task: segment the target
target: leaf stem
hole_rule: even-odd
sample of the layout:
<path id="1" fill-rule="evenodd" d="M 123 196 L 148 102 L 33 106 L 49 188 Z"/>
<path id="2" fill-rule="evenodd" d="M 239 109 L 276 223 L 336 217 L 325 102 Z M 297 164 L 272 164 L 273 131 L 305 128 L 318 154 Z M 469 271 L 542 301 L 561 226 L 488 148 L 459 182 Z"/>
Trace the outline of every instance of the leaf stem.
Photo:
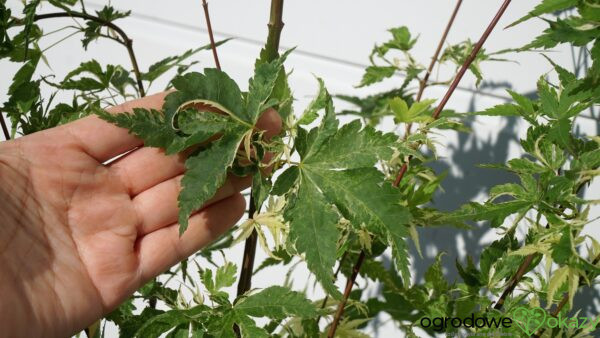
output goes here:
<path id="1" fill-rule="evenodd" d="M 268 35 L 265 50 L 266 61 L 269 62 L 277 58 L 278 54 L 280 37 L 284 24 L 282 20 L 283 8 L 283 0 L 271 0 L 270 19 L 268 25 Z M 251 289 L 251 285 L 253 273 L 253 269 L 256 251 L 257 241 L 258 236 L 255 229 L 252 234 L 246 239 L 244 253 L 237 292 L 238 297 L 242 295 L 246 292 Z M 253 217 L 254 213 L 260 210 L 260 206 L 256 209 L 251 189 L 251 194 L 248 217 Z"/>
<path id="2" fill-rule="evenodd" d="M 212 28 L 209 12 L 208 8 L 208 4 L 206 0 L 202 0 L 202 4 L 206 21 L 207 25 L 207 28 L 211 46 L 213 56 L 215 63 L 217 69 L 221 70 L 221 67 L 218 56 Z"/>
<path id="3" fill-rule="evenodd" d="M 505 0 L 477 43 L 469 56 L 464 62 L 461 68 L 455 77 L 444 97 L 432 115 L 433 119 L 438 119 L 441 112 L 455 90 L 466 71 L 475 59 L 478 53 L 512 0 Z M 353 273 L 347 281 L 344 295 L 339 304 L 328 334 L 328 338 L 333 338 L 339 322 L 343 314 L 345 306 L 365 256 L 364 250 L 362 250 L 354 266 Z M 400 169 L 394 182 L 394 186 L 398 186 L 407 171 L 411 158 L 410 156 Z"/>
<path id="4" fill-rule="evenodd" d="M 38 21 L 46 19 L 67 17 L 76 18 L 80 18 L 82 19 L 96 22 L 115 31 L 122 39 L 121 44 L 127 49 L 129 57 L 131 61 L 139 93 L 142 98 L 146 95 L 141 76 L 136 56 L 133 49 L 133 40 L 129 38 L 127 34 L 117 25 L 109 21 L 85 13 L 71 12 L 58 12 L 54 13 L 49 13 L 34 16 L 34 21 Z"/>

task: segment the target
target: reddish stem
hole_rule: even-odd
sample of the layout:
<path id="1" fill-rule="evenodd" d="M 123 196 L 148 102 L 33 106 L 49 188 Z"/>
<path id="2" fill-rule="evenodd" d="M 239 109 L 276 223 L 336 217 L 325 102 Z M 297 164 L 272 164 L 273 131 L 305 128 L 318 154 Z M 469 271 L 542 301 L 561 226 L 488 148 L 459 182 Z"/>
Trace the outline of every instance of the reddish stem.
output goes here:
<path id="1" fill-rule="evenodd" d="M 334 318 L 335 318 L 330 327 L 328 334 L 328 338 L 333 338 L 342 315 L 344 311 L 345 306 L 352 290 L 353 285 L 357 277 L 361 267 L 366 255 L 364 250 L 362 250 L 353 268 L 352 273 L 350 277 L 347 282 L 344 292 L 342 302 L 339 304 Z"/>
<path id="2" fill-rule="evenodd" d="M 216 68 L 220 70 L 221 70 L 221 66 L 219 60 L 217 52 L 216 44 L 215 44 L 213 32 L 209 13 L 208 4 L 206 0 L 203 0 L 202 3 L 203 8 L 206 21 L 207 25 L 207 28 L 211 46 L 213 56 L 215 63 Z"/>
<path id="3" fill-rule="evenodd" d="M 506 299 L 514 290 L 521 280 L 523 276 L 531 264 L 534 258 L 534 254 L 529 254 L 524 260 L 519 267 L 516 273 L 511 280 L 509 286 L 505 289 L 500 297 L 494 306 L 494 309 L 499 310 L 501 309 Z"/>
<path id="4" fill-rule="evenodd" d="M 425 75 L 419 84 L 419 89 L 415 100 L 417 102 L 421 101 L 424 91 L 427 86 L 428 81 L 434 67 L 437 62 L 443 46 L 446 40 L 450 30 L 453 25 L 458 12 L 462 4 L 462 0 L 458 0 L 456 4 L 452 14 L 447 24 L 433 56 L 430 63 Z M 412 123 L 408 123 L 406 127 L 406 131 L 405 135 L 408 136 L 410 133 L 412 127 Z"/>

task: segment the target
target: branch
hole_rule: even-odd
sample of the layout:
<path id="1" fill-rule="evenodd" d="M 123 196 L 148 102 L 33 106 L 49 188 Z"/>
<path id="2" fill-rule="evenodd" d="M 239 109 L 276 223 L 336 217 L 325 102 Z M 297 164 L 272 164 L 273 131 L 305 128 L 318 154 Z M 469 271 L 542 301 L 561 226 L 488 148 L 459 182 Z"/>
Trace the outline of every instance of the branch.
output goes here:
<path id="1" fill-rule="evenodd" d="M 9 140 L 11 139 L 9 131 L 7 127 L 7 125 L 4 119 L 4 115 L 1 111 L 0 114 L 0 122 L 1 126 L 4 136 L 5 140 Z"/>
<path id="2" fill-rule="evenodd" d="M 46 19 L 66 17 L 77 18 L 96 22 L 115 31 L 123 40 L 119 41 L 127 50 L 131 61 L 133 70 L 136 78 L 137 86 L 141 97 L 146 95 L 141 76 L 136 56 L 133 49 L 133 40 L 128 37 L 128 36 L 120 27 L 109 21 L 104 20 L 98 17 L 83 13 L 71 12 L 55 12 L 57 13 L 52 13 L 37 15 L 34 16 L 34 21 L 38 21 Z"/>
<path id="3" fill-rule="evenodd" d="M 215 63 L 217 69 L 221 70 L 221 66 L 219 60 L 213 34 L 208 7 L 208 4 L 206 0 L 203 0 L 202 3 L 203 8 L 207 25 L 207 28 L 209 36 L 213 56 Z"/>
<path id="4" fill-rule="evenodd" d="M 531 264 L 535 255 L 530 253 L 524 260 L 519 267 L 516 273 L 511 280 L 510 284 L 508 286 L 504 291 L 494 306 L 494 309 L 499 310 L 501 309 L 506 299 L 514 290 L 521 280 L 523 276 Z"/>
<path id="5" fill-rule="evenodd" d="M 425 89 L 428 85 L 428 81 L 434 67 L 437 62 L 443 46 L 446 40 L 450 30 L 453 25 L 458 12 L 462 4 L 462 0 L 458 0 L 456 4 L 453 12 L 448 22 L 440 40 L 429 65 L 425 75 L 419 84 L 419 89 L 415 101 L 417 102 L 421 101 Z M 409 123 L 406 127 L 405 137 L 409 136 L 412 127 L 412 123 Z"/>
<path id="6" fill-rule="evenodd" d="M 502 5 L 486 29 L 471 53 L 465 61 L 453 81 L 441 102 L 432 114 L 433 120 L 438 119 L 441 112 L 455 90 L 466 71 L 474 60 L 493 29 L 504 13 L 511 0 L 504 0 Z M 338 306 L 335 316 L 328 333 L 328 338 L 333 338 L 339 322 L 343 314 L 345 306 L 365 256 L 364 249 L 355 263 L 352 275 L 348 278 L 344 295 Z M 407 170 L 411 158 L 410 156 L 402 166 L 394 182 L 394 186 L 398 186 Z"/>
<path id="7" fill-rule="evenodd" d="M 268 25 L 268 36 L 265 51 L 265 61 L 270 62 L 278 57 L 279 44 L 281 32 L 284 25 L 282 20 L 283 8 L 283 4 L 284 0 L 271 0 L 270 19 Z M 257 241 L 257 234 L 255 229 L 252 234 L 246 239 L 244 253 L 237 292 L 238 297 L 250 290 L 253 272 Z M 248 217 L 254 217 L 255 212 L 260 211 L 260 207 L 256 211 L 251 190 L 250 207 L 249 205 Z"/>
<path id="8" fill-rule="evenodd" d="M 338 305 L 334 319 L 330 327 L 328 334 L 328 338 L 334 338 L 336 330 L 345 308 L 345 304 L 346 304 L 352 290 L 354 284 L 366 255 L 365 251 L 361 250 L 360 254 L 354 266 L 353 267 L 351 276 L 348 279 L 344 292 L 342 300 Z"/>
<path id="9" fill-rule="evenodd" d="M 480 50 L 483 46 L 487 39 L 498 22 L 511 2 L 511 0 L 504 0 L 504 1 L 500 8 L 488 26 L 468 57 L 463 64 L 442 100 L 433 114 L 434 119 L 438 118 L 441 112 L 452 95 L 465 73 L 475 59 Z"/>

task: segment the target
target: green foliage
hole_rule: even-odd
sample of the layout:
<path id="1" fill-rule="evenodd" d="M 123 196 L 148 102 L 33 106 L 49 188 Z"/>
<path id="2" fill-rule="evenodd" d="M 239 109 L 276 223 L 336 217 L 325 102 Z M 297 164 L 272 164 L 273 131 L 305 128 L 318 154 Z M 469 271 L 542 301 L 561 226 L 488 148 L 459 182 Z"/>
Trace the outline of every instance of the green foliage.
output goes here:
<path id="1" fill-rule="evenodd" d="M 535 95 L 524 95 L 508 89 L 511 101 L 466 115 L 445 109 L 434 121 L 435 98 L 421 98 L 426 87 L 447 84 L 449 80 L 426 82 L 425 68 L 411 53 L 418 40 L 406 27 L 391 28 L 389 40 L 374 45 L 359 87 L 391 84 L 385 90 L 365 96 L 329 94 L 322 79 L 317 78 L 319 88 L 310 104 L 297 117 L 292 110 L 294 100 L 284 64 L 290 50 L 279 56 L 277 42 L 271 36 L 256 61 L 245 92 L 225 71 L 209 68 L 196 72 L 193 56 L 210 48 L 209 44 L 157 61 L 146 70 L 137 69 L 132 42 L 118 25 L 131 14 L 108 5 L 93 13 L 86 10 L 82 2 L 49 0 L 47 6 L 82 21 L 71 29 L 80 34 L 85 49 L 98 39 L 110 39 L 124 46 L 133 66 L 107 64 L 94 59 L 82 62 L 61 79 L 39 75 L 40 62 L 49 63 L 38 43 L 45 37 L 38 13 L 40 1 L 26 2 L 21 13 L 13 13 L 0 2 L 0 58 L 20 63 L 1 109 L 11 119 L 12 135 L 34 133 L 93 113 L 141 138 L 146 146 L 161 148 L 168 154 L 185 153 L 187 157 L 179 200 L 180 234 L 187 230 L 189 218 L 211 198 L 230 175 L 251 176 L 255 214 L 214 243 L 146 285 L 105 318 L 118 325 L 121 337 L 316 337 L 325 335 L 320 317 L 330 322 L 342 297 L 339 280 L 350 277 L 358 257 L 363 256 L 359 285 L 352 290 L 336 335 L 364 338 L 363 329 L 382 312 L 407 336 L 416 338 L 417 327 L 432 335 L 437 332 L 419 325 L 421 318 L 472 316 L 497 319 L 518 308 L 554 307 L 563 303 L 563 314 L 574 307 L 574 295 L 581 284 L 593 285 L 599 274 L 600 243 L 586 235 L 592 201 L 583 198 L 581 192 L 600 172 L 600 139 L 577 130 L 577 119 L 590 108 L 595 108 L 600 98 L 600 45 L 597 41 L 600 12 L 595 1 L 544 0 L 511 26 L 539 17 L 549 25 L 534 41 L 514 51 L 549 49 L 565 43 L 586 49 L 593 64 L 582 76 L 570 72 L 545 55 L 559 81 L 545 74 L 538 81 Z M 470 130 L 460 123 L 463 116 L 497 116 L 523 120 L 529 127 L 520 141 L 523 155 L 499 164 L 485 164 L 480 166 L 513 174 L 516 180 L 491 187 L 486 201 L 471 202 L 451 212 L 436 210 L 432 203 L 442 189 L 446 172 L 436 173 L 430 164 L 436 160 L 436 129 Z M 422 257 L 419 234 L 424 227 L 453 226 L 464 232 L 471 230 L 475 221 L 499 233 L 480 253 L 470 251 L 465 259 L 456 259 L 454 253 L 438 253 L 420 280 L 411 277 L 408 237 Z M 288 269 L 284 283 L 234 296 L 229 292 L 238 279 L 238 269 L 232 262 L 216 263 L 232 247 L 255 231 L 261 248 L 269 255 L 251 274 L 278 266 Z M 136 108 L 129 114 L 108 114 L 105 108 L 142 95 L 155 82 L 174 72 L 163 107 L 155 110 Z M 293 268 L 304 262 L 311 274 L 308 283 L 322 286 L 328 298 L 312 301 L 291 288 Z M 447 46 L 436 63 L 461 68 L 475 45 L 469 40 Z M 256 126 L 262 112 L 275 107 L 284 122 L 280 134 L 268 140 Z M 468 69 L 480 84 L 484 77 L 481 66 L 484 62 L 507 61 L 482 49 Z M 526 256 L 531 261 L 517 287 L 520 292 L 504 294 Z M 384 118 L 394 121 L 398 133 L 384 133 L 377 129 Z M 333 98 L 352 104 L 353 108 L 336 112 Z M 582 330 L 557 330 L 551 334 L 569 336 L 584 335 Z M 379 283 L 382 293 L 363 292 L 370 283 Z M 349 115 L 361 118 L 342 125 L 336 116 Z M 54 102 L 60 92 L 73 96 L 70 102 Z M 44 99 L 41 88 L 48 88 L 54 93 Z M 487 333 L 489 329 L 474 327 L 471 333 Z M 491 309 L 502 296 L 503 309 Z M 448 326 L 443 332 L 457 334 L 458 330 Z M 198 257 L 215 267 L 198 265 Z M 521 335 L 516 325 L 506 332 Z M 458 274 L 454 282 L 446 276 Z"/>

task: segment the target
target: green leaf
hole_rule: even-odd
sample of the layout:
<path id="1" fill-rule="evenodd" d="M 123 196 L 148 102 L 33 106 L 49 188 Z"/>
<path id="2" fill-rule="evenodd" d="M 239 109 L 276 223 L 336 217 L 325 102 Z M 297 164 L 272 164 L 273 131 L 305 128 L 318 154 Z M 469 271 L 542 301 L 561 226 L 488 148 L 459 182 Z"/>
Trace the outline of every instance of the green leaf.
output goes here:
<path id="1" fill-rule="evenodd" d="M 399 204 L 402 197 L 401 191 L 391 186 L 390 182 L 385 182 L 384 176 L 375 168 L 360 168 L 341 171 L 314 169 L 305 164 L 303 173 L 322 190 L 328 200 L 334 203 L 343 216 L 357 226 L 365 224 L 369 230 L 380 235 L 388 240 L 389 245 L 393 247 L 393 254 L 397 267 L 403 274 L 406 283 L 408 283 L 408 261 L 404 239 L 409 235 L 406 225 L 410 219 L 410 214 L 407 209 Z"/>
<path id="2" fill-rule="evenodd" d="M 255 205 L 256 210 L 260 210 L 260 207 L 269 195 L 272 187 L 271 181 L 268 179 L 262 176 L 261 172 L 258 170 L 253 174 L 252 189 L 252 194 Z M 251 214 L 250 217 L 254 217 Z"/>
<path id="3" fill-rule="evenodd" d="M 475 115 L 490 116 L 520 116 L 519 106 L 512 104 L 506 104 L 496 105 L 496 106 L 489 108 L 484 111 L 480 112 L 474 112 L 469 114 Z"/>
<path id="4" fill-rule="evenodd" d="M 227 176 L 227 170 L 232 164 L 244 133 L 238 130 L 225 134 L 218 140 L 211 144 L 209 148 L 197 154 L 191 156 L 185 161 L 186 171 L 181 182 L 182 188 L 178 199 L 178 203 L 180 210 L 179 214 L 180 234 L 184 232 L 187 228 L 190 215 L 204 205 L 204 203 L 210 199 L 223 184 Z"/>
<path id="5" fill-rule="evenodd" d="M 321 78 L 317 78 L 319 89 L 315 97 L 307 107 L 303 113 L 298 121 L 298 125 L 306 125 L 312 123 L 318 116 L 318 111 L 325 108 L 329 101 L 330 97 L 327 91 Z"/>
<path id="6" fill-rule="evenodd" d="M 316 317 L 318 313 L 315 307 L 303 294 L 291 290 L 285 287 L 277 286 L 273 286 L 244 298 L 235 305 L 234 309 L 253 317 L 266 317 L 280 320 L 292 316 L 304 318 L 311 318 Z"/>
<path id="7" fill-rule="evenodd" d="M 525 158 L 518 158 L 516 159 L 512 159 L 508 161 L 509 169 L 517 173 L 537 174 L 542 173 L 547 171 L 549 169 L 537 163 L 535 163 Z"/>
<path id="8" fill-rule="evenodd" d="M 299 174 L 299 168 L 296 166 L 291 166 L 281 173 L 278 177 L 272 189 L 271 194 L 280 196 L 285 194 L 296 184 Z"/>
<path id="9" fill-rule="evenodd" d="M 404 26 L 392 28 L 388 30 L 392 35 L 392 39 L 384 44 L 386 49 L 397 49 L 403 51 L 408 51 L 413 47 L 417 40 L 415 39 L 411 39 L 411 35 L 409 29 Z"/>
<path id="10" fill-rule="evenodd" d="M 242 94 L 237 85 L 227 74 L 217 69 L 208 68 L 204 70 L 204 74 L 194 72 L 175 77 L 172 82 L 177 91 L 171 93 L 165 98 L 165 102 L 163 107 L 166 121 L 171 121 L 182 108 L 189 108 L 197 104 L 213 107 L 228 115 L 238 123 L 251 127 L 250 121 L 245 112 L 243 107 Z"/>
<path id="11" fill-rule="evenodd" d="M 300 175 L 301 183 L 296 195 L 291 198 L 285 214 L 286 220 L 290 220 L 290 231 L 288 239 L 300 254 L 305 254 L 305 259 L 308 267 L 327 292 L 337 298 L 342 296 L 333 283 L 333 274 L 332 270 L 336 260 L 336 246 L 338 235 L 337 224 L 339 217 L 327 203 L 314 184 L 304 175 Z"/>
<path id="12" fill-rule="evenodd" d="M 218 268 L 216 272 L 215 277 L 214 290 L 218 291 L 223 288 L 231 286 L 236 282 L 236 277 L 237 267 L 232 262 L 228 262 Z"/>
<path id="13" fill-rule="evenodd" d="M 448 288 L 448 283 L 442 271 L 441 258 L 443 255 L 443 253 L 439 253 L 436 257 L 435 263 L 431 265 L 425 274 L 425 282 L 431 284 L 432 288 L 436 293 L 441 294 L 445 293 Z"/>
<path id="14" fill-rule="evenodd" d="M 403 99 L 399 98 L 394 98 L 389 100 L 389 104 L 390 108 L 394 113 L 395 117 L 395 122 L 398 123 L 402 122 L 406 123 L 410 122 L 411 118 L 409 111 L 409 107 L 407 103 Z"/>
<path id="15" fill-rule="evenodd" d="M 569 151 L 571 153 L 575 153 L 572 144 L 572 137 L 571 132 L 572 126 L 572 122 L 568 119 L 561 118 L 553 124 L 551 128 L 548 133 L 549 140 L 554 141 L 564 149 Z"/>
<path id="16" fill-rule="evenodd" d="M 552 304 L 554 301 L 554 296 L 559 288 L 567 281 L 569 273 L 569 266 L 563 266 L 553 272 L 551 277 L 548 283 L 547 300 L 548 304 Z"/>
<path id="17" fill-rule="evenodd" d="M 362 87 L 371 85 L 382 81 L 387 78 L 391 77 L 396 73 L 397 68 L 393 66 L 370 66 L 366 68 L 361 81 L 357 87 Z"/>
<path id="18" fill-rule="evenodd" d="M 200 318 L 202 314 L 208 312 L 209 308 L 203 305 L 201 305 L 191 309 L 183 310 L 176 309 L 165 312 L 146 320 L 143 325 L 139 328 L 135 334 L 136 337 L 151 338 L 158 338 L 164 333 L 182 324 L 189 323 Z"/>
<path id="19" fill-rule="evenodd" d="M 571 232 L 568 226 L 562 230 L 562 235 L 559 241 L 556 245 L 552 247 L 552 259 L 558 264 L 562 265 L 567 264 L 570 258 L 574 256 L 575 249 L 573 244 L 572 239 Z"/>
<path id="20" fill-rule="evenodd" d="M 171 56 L 163 59 L 153 64 L 149 67 L 147 72 L 143 72 L 141 75 L 141 79 L 143 80 L 152 82 L 167 72 L 172 68 L 181 66 L 183 61 L 184 61 L 203 50 L 210 50 L 212 45 L 208 44 L 203 46 L 193 49 L 188 50 L 179 55 L 175 56 Z M 216 42 L 215 45 L 217 47 L 225 43 L 231 39 L 226 39 Z"/>
<path id="21" fill-rule="evenodd" d="M 166 122 L 162 113 L 154 109 L 150 110 L 139 108 L 134 108 L 132 114 L 111 114 L 102 110 L 97 111 L 97 115 L 104 120 L 120 127 L 128 129 L 134 135 L 144 140 L 144 146 L 164 148 L 168 148 L 177 136 L 170 124 Z"/>
<path id="22" fill-rule="evenodd" d="M 462 222 L 466 220 L 478 221 L 487 220 L 491 222 L 490 226 L 495 227 L 500 226 L 509 215 L 521 212 L 530 208 L 533 204 L 531 201 L 516 200 L 512 201 L 499 203 L 489 203 L 483 204 L 472 202 L 462 206 L 460 209 L 447 215 L 443 220 L 449 223 L 458 222 Z"/>
<path id="23" fill-rule="evenodd" d="M 479 266 L 482 273 L 482 276 L 488 279 L 491 268 L 493 266 L 503 257 L 507 254 L 509 250 L 513 250 L 517 249 L 519 244 L 514 235 L 514 232 L 508 233 L 500 239 L 493 242 L 483 250 L 480 257 Z"/>
<path id="24" fill-rule="evenodd" d="M 281 56 L 270 62 L 258 62 L 254 71 L 254 75 L 249 82 L 249 90 L 245 100 L 245 109 L 247 117 L 246 121 L 247 121 L 254 125 L 262 112 L 271 106 L 269 98 L 270 98 L 274 88 L 280 71 L 282 70 L 283 64 L 286 58 L 293 49 L 290 49 Z"/>
<path id="25" fill-rule="evenodd" d="M 544 0 L 535 7 L 535 8 L 526 15 L 514 22 L 507 26 L 507 28 L 514 26 L 530 19 L 541 15 L 555 12 L 573 7 L 577 5 L 579 1 L 575 0 Z"/>
<path id="26" fill-rule="evenodd" d="M 399 139 L 394 133 L 384 133 L 377 131 L 373 128 L 368 126 L 362 129 L 360 121 L 356 120 L 339 129 L 336 133 L 323 143 L 318 152 L 311 153 L 302 159 L 303 164 L 312 168 L 337 169 L 347 169 L 372 166 L 376 163 L 378 159 L 386 159 L 391 158 L 393 152 L 392 148 Z"/>

